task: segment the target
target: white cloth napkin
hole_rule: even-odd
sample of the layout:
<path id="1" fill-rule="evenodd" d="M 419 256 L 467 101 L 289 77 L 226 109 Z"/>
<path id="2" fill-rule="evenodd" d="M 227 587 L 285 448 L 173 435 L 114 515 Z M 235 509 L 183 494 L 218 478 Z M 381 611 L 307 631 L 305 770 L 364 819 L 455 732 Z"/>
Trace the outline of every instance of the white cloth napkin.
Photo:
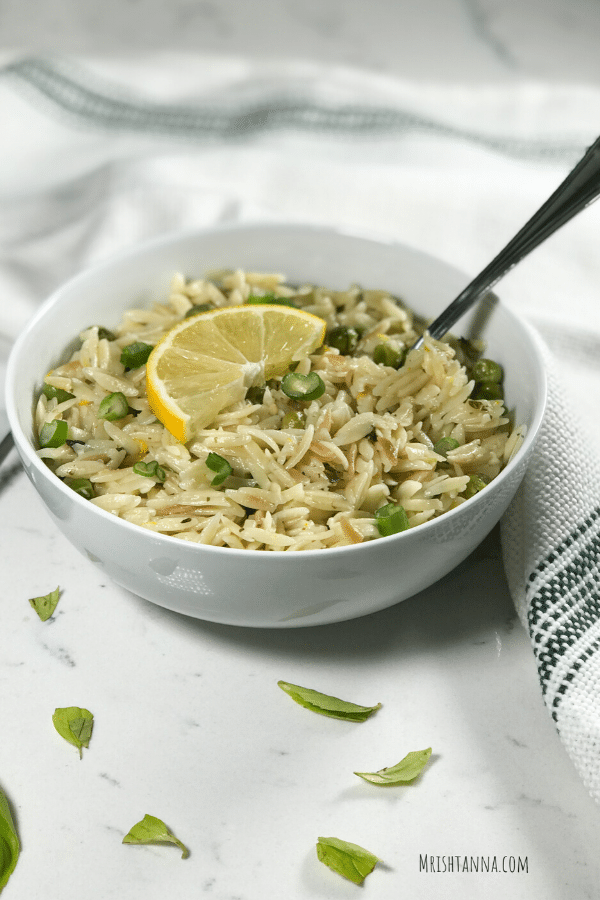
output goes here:
<path id="1" fill-rule="evenodd" d="M 5 58 L 0 73 L 1 160 L 0 171 L 0 346 L 4 359 L 11 343 L 45 295 L 74 272 L 142 239 L 182 227 L 261 218 L 315 222 L 380 232 L 439 256 L 473 274 L 489 261 L 554 189 L 600 131 L 600 90 L 592 87 L 521 84 L 509 87 L 413 84 L 362 71 L 275 59 L 261 63 L 235 58 L 157 55 L 134 59 L 49 59 Z M 506 573 L 519 617 L 531 635 L 543 696 L 567 749 L 592 795 L 600 801 L 600 453 L 600 313 L 599 205 L 584 212 L 505 279 L 499 291 L 506 302 L 536 326 L 549 346 L 550 404 L 538 450 L 521 490 L 501 525 Z"/>

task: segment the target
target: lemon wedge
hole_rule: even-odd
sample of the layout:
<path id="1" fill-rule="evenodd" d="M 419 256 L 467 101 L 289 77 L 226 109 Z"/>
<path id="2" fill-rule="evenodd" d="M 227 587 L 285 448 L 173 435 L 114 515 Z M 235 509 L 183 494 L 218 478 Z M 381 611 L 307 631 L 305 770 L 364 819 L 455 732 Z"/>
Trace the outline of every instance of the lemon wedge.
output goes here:
<path id="1" fill-rule="evenodd" d="M 213 309 L 183 320 L 168 331 L 153 349 L 147 362 L 146 375 L 147 397 L 153 413 L 172 435 L 184 443 L 192 439 L 198 430 L 207 427 L 222 410 L 245 397 L 247 389 L 285 372 L 291 364 L 314 352 L 324 341 L 326 322 L 312 314 L 286 305 L 241 305 Z"/>

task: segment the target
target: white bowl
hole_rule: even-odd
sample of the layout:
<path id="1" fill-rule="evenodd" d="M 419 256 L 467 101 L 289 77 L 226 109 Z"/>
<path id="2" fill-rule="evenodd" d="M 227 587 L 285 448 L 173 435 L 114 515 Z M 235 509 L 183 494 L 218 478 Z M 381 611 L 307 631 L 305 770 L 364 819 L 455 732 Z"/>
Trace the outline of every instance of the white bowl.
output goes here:
<path id="1" fill-rule="evenodd" d="M 10 357 L 7 376 L 7 409 L 15 443 L 28 475 L 57 526 L 78 549 L 117 583 L 158 605 L 204 620 L 237 625 L 276 628 L 315 625 L 346 620 L 386 608 L 421 591 L 449 572 L 471 552 L 499 520 L 521 482 L 534 447 L 545 405 L 547 379 L 534 333 L 499 303 L 493 308 L 481 332 L 489 347 L 486 353 L 504 365 L 506 395 L 519 423 L 527 424 L 528 433 L 517 455 L 493 482 L 467 502 L 439 518 L 399 534 L 348 547 L 296 552 L 256 552 L 189 543 L 130 524 L 86 501 L 61 482 L 34 452 L 32 409 L 46 372 L 63 360 L 69 341 L 92 322 L 117 323 L 124 309 L 165 297 L 174 271 L 200 277 L 205 271 L 222 267 L 280 271 L 292 282 L 311 281 L 342 290 L 354 282 L 399 294 L 417 311 L 434 318 L 470 279 L 438 259 L 390 241 L 315 227 L 275 224 L 249 224 L 179 234 L 150 242 L 74 278 L 49 298 L 19 338 Z M 470 316 L 453 329 L 456 334 L 466 334 Z"/>

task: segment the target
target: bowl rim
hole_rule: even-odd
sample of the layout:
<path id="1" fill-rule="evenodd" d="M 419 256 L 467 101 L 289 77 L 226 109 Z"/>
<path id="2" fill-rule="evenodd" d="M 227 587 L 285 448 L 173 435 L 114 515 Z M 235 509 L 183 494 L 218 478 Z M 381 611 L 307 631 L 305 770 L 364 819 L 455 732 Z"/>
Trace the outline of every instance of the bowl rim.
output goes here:
<path id="1" fill-rule="evenodd" d="M 391 236 L 371 230 L 288 221 L 281 222 L 260 220 L 210 225 L 177 230 L 141 241 L 79 271 L 53 290 L 30 319 L 14 343 L 8 358 L 5 391 L 6 410 L 15 445 L 21 458 L 25 457 L 42 478 L 46 479 L 69 500 L 89 512 L 90 502 L 79 496 L 54 475 L 38 455 L 20 425 L 16 400 L 16 368 L 23 346 L 27 344 L 31 333 L 61 299 L 64 293 L 73 291 L 78 284 L 109 270 L 123 262 L 146 255 L 154 249 L 178 244 L 190 239 L 241 231 L 298 230 L 315 235 L 324 234 L 400 248 L 424 259 L 430 259 L 456 272 L 461 272 L 452 263 Z M 139 536 L 141 530 L 150 539 L 185 552 L 207 551 L 231 558 L 232 554 L 243 558 L 300 557 L 329 556 L 364 553 L 375 545 L 380 546 L 401 540 L 405 543 L 425 537 L 427 532 L 465 513 L 465 505 L 472 509 L 486 502 L 484 490 L 441 516 L 429 520 L 412 529 L 360 543 L 328 548 L 296 550 L 272 550 L 257 554 L 245 549 L 225 547 L 183 540 L 174 536 L 145 529 L 93 504 L 94 513 L 117 528 L 123 528 Z M 532 452 L 546 411 L 548 396 L 548 380 L 544 357 L 542 340 L 530 323 L 516 315 L 497 297 L 498 304 L 511 324 L 524 333 L 533 352 L 539 377 L 540 398 L 520 448 L 492 483 L 499 486 L 521 462 L 522 457 Z"/>

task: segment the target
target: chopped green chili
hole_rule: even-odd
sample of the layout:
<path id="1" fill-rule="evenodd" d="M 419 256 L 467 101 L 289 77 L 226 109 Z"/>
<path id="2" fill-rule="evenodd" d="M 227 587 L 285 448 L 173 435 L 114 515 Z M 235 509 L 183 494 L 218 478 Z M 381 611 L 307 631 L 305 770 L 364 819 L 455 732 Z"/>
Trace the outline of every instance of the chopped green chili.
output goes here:
<path id="1" fill-rule="evenodd" d="M 503 378 L 503 369 L 498 363 L 490 359 L 485 358 L 481 358 L 474 363 L 471 370 L 471 374 L 473 379 L 478 382 L 483 382 L 500 383 Z"/>
<path id="2" fill-rule="evenodd" d="M 69 399 L 73 399 L 75 395 L 65 390 L 53 386 L 49 384 L 45 383 L 42 388 L 42 394 L 48 399 L 56 399 L 59 404 Z"/>
<path id="3" fill-rule="evenodd" d="M 218 454 L 211 452 L 207 455 L 206 463 L 207 467 L 216 473 L 215 477 L 211 481 L 211 486 L 217 486 L 223 483 L 228 476 L 232 474 L 233 470 L 229 462 Z"/>
<path id="4" fill-rule="evenodd" d="M 86 478 L 81 477 L 79 478 L 65 478 L 63 482 L 76 493 L 88 500 L 93 498 L 96 495 L 94 487 L 91 481 Z"/>
<path id="5" fill-rule="evenodd" d="M 358 331 L 354 327 L 341 325 L 332 329 L 327 333 L 325 341 L 326 345 L 336 349 L 343 355 L 350 355 L 355 351 L 359 341 L 360 336 Z"/>
<path id="6" fill-rule="evenodd" d="M 317 399 L 322 396 L 325 391 L 325 384 L 319 375 L 315 371 L 305 375 L 292 372 L 288 372 L 283 378 L 281 382 L 281 389 L 290 399 L 306 401 L 311 401 Z"/>
<path id="7" fill-rule="evenodd" d="M 377 509 L 374 514 L 376 522 L 376 526 L 381 536 L 387 536 L 399 533 L 409 528 L 409 524 L 407 514 L 404 508 L 398 504 L 391 502 Z"/>
<path id="8" fill-rule="evenodd" d="M 98 418 L 109 421 L 113 421 L 124 418 L 128 414 L 129 410 L 128 400 L 122 392 L 114 392 L 104 397 L 99 406 L 98 413 Z"/>
<path id="9" fill-rule="evenodd" d="M 446 457 L 448 452 L 459 447 L 459 443 L 456 439 L 449 437 L 443 437 L 434 444 L 434 452 L 445 457 Z"/>
<path id="10" fill-rule="evenodd" d="M 469 480 L 466 488 L 464 492 L 466 498 L 470 498 L 482 490 L 489 483 L 490 479 L 486 476 L 478 474 L 473 474 L 469 476 Z"/>
<path id="11" fill-rule="evenodd" d="M 134 369 L 145 365 L 153 349 L 153 345 L 136 341 L 124 347 L 121 352 L 120 361 L 127 369 Z"/>
<path id="12" fill-rule="evenodd" d="M 376 346 L 373 352 L 373 361 L 378 364 L 388 366 L 396 369 L 400 367 L 406 356 L 406 350 L 403 348 L 397 348 L 387 342 L 382 342 Z"/>
<path id="13" fill-rule="evenodd" d="M 158 464 L 157 460 L 153 460 L 147 463 L 142 461 L 137 462 L 133 466 L 133 472 L 141 476 L 154 478 L 158 482 L 163 483 L 166 479 L 166 472 L 164 468 Z"/>
<path id="14" fill-rule="evenodd" d="M 39 442 L 41 448 L 57 448 L 65 444 L 68 432 L 68 426 L 66 421 L 60 420 L 54 420 L 44 424 L 40 431 Z"/>

